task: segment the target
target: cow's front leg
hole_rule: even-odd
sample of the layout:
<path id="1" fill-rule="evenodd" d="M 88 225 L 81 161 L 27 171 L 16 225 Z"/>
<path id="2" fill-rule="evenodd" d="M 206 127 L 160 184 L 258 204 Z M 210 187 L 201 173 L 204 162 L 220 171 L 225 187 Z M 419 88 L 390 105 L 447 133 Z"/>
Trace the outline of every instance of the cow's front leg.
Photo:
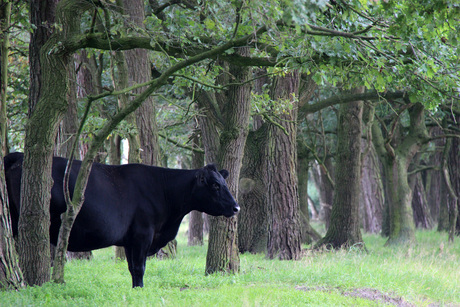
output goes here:
<path id="1" fill-rule="evenodd" d="M 127 259 L 129 270 L 131 274 L 132 278 L 132 287 L 143 287 L 143 278 L 145 270 L 146 260 L 146 248 L 141 248 L 134 246 L 128 246 L 130 247 L 125 247 L 125 251 Z"/>

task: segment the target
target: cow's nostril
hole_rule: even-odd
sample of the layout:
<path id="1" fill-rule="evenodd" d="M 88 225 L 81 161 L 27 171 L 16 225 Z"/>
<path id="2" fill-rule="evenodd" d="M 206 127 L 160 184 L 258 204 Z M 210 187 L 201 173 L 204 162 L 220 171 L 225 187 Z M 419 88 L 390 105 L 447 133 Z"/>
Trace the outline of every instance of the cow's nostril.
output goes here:
<path id="1" fill-rule="evenodd" d="M 240 211 L 240 207 L 239 206 L 235 206 L 233 209 L 234 213 L 238 213 Z"/>

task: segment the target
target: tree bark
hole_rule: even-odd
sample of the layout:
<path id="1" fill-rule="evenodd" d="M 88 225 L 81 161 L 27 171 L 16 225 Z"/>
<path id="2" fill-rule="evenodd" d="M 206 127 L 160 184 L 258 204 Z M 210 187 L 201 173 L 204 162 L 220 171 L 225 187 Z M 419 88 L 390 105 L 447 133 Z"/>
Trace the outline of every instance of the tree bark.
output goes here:
<path id="1" fill-rule="evenodd" d="M 317 243 L 316 247 L 324 246 L 330 246 L 334 248 L 350 247 L 357 244 L 362 245 L 364 244 L 361 236 L 358 210 L 359 210 L 360 185 L 361 175 L 361 146 L 363 101 L 356 101 L 340 105 L 338 120 L 337 137 L 338 141 L 337 145 L 335 179 L 335 190 L 332 208 L 330 225 L 324 238 Z M 362 93 L 365 88 L 358 88 L 354 90 Z"/>
<path id="2" fill-rule="evenodd" d="M 65 115 L 59 127 L 55 151 L 57 156 L 67 158 L 71 158 L 73 146 L 75 141 L 78 128 L 77 98 L 82 99 L 91 94 L 95 94 L 95 89 L 92 78 L 92 74 L 86 52 L 84 50 L 79 54 L 75 54 L 74 59 L 70 64 L 68 70 L 69 85 L 68 100 L 69 106 Z M 83 259 L 90 260 L 92 257 L 92 252 L 71 252 L 67 251 L 66 255 L 67 259 Z M 82 148 L 78 144 L 75 151 L 73 154 L 75 159 L 81 160 L 80 149 Z M 76 75 L 76 66 L 81 67 Z M 50 257 L 54 258 L 53 253 Z"/>
<path id="3" fill-rule="evenodd" d="M 45 43 L 47 42 L 54 30 L 56 8 L 59 0 L 44 1 L 38 0 L 31 0 L 29 5 L 30 15 L 30 22 L 35 28 L 30 37 L 29 50 L 30 83 L 29 102 L 29 110 L 28 114 L 30 118 L 41 96 L 42 88 L 42 67 L 45 68 L 42 64 L 40 50 Z"/>
<path id="4" fill-rule="evenodd" d="M 364 155 L 363 160 L 361 183 L 360 205 L 361 221 L 362 227 L 365 232 L 374 233 L 380 233 L 382 230 L 382 222 L 384 206 L 384 190 L 382 180 L 380 162 L 375 151 L 373 144 L 371 143 L 364 146 L 369 146 L 369 148 L 364 150 L 368 153 Z"/>
<path id="5" fill-rule="evenodd" d="M 157 128 L 155 107 L 153 97 L 149 96 L 135 112 L 136 124 L 140 144 L 139 153 L 142 163 L 149 165 L 161 165 L 160 160 L 160 150 L 158 140 L 158 132 Z M 151 66 L 148 56 L 148 51 L 145 49 L 132 49 L 124 52 L 128 69 L 129 79 L 130 85 L 138 84 L 146 82 L 152 79 Z M 123 0 L 124 13 L 127 17 L 126 22 L 127 26 L 132 32 L 145 30 L 144 22 L 145 18 L 144 5 L 144 1 L 140 0 Z M 134 94 L 141 94 L 146 88 L 139 88 L 133 91 Z"/>
<path id="6" fill-rule="evenodd" d="M 301 248 L 300 219 L 298 190 L 296 169 L 297 157 L 296 123 L 298 102 L 295 97 L 298 97 L 299 81 L 299 72 L 294 72 L 282 77 L 275 77 L 271 93 L 271 99 L 280 103 L 289 102 L 282 114 L 276 114 L 279 119 L 268 127 L 268 143 L 266 155 L 268 164 L 266 169 L 268 181 L 267 201 L 268 207 L 268 232 L 267 257 L 271 259 L 276 258 L 283 260 L 296 260 L 300 258 Z"/>
<path id="7" fill-rule="evenodd" d="M 191 211 L 189 217 L 188 240 L 188 246 L 203 245 L 203 213 L 196 211 Z M 192 154 L 192 158 L 191 167 L 195 169 L 200 168 L 204 166 L 204 154 L 193 151 Z M 200 148 L 199 136 L 195 132 L 192 139 L 193 147 Z"/>
<path id="8" fill-rule="evenodd" d="M 443 181 L 442 172 L 437 169 L 432 169 L 425 172 L 425 180 L 426 196 L 428 204 L 430 208 L 431 216 L 433 220 L 438 220 L 440 209 L 440 201 L 442 197 L 441 193 Z M 441 165 L 442 159 L 442 149 L 445 143 L 445 139 L 440 139 L 432 142 L 434 149 L 428 161 L 428 165 L 438 166 Z M 431 136 L 435 136 L 443 134 L 441 127 L 435 127 L 431 129 L 430 134 Z"/>
<path id="9" fill-rule="evenodd" d="M 433 221 L 431 217 L 431 213 L 426 198 L 425 188 L 422 181 L 422 177 L 420 172 L 418 172 L 409 176 L 409 180 L 411 189 L 413 193 L 411 205 L 413 210 L 415 226 L 418 228 L 431 229 L 433 225 Z"/>
<path id="10" fill-rule="evenodd" d="M 376 121 L 372 128 L 373 140 L 378 153 L 384 167 L 385 176 L 389 207 L 388 207 L 390 227 L 389 238 L 386 245 L 393 244 L 410 244 L 415 242 L 415 228 L 412 209 L 411 205 L 412 201 L 412 192 L 408 180 L 408 167 L 413 157 L 420 147 L 423 142 L 427 140 L 427 131 L 425 126 L 424 109 L 420 103 L 407 105 L 410 118 L 410 127 L 408 133 L 402 138 L 395 129 L 386 141 Z M 393 127 L 397 127 L 398 123 L 396 122 Z M 399 117 L 395 120 L 399 121 Z"/>
<path id="11" fill-rule="evenodd" d="M 67 68 L 70 61 L 71 55 L 55 48 L 61 41 L 79 31 L 80 21 L 79 17 L 82 11 L 90 5 L 84 1 L 61 1 L 57 16 L 57 22 L 62 25 L 61 31 L 56 31 L 46 42 L 40 50 L 41 76 L 41 87 L 32 82 L 30 111 L 31 116 L 26 127 L 23 168 L 21 186 L 21 211 L 19 219 L 18 244 L 20 265 L 23 270 L 25 280 L 30 285 L 40 285 L 50 280 L 50 254 L 49 231 L 50 218 L 49 213 L 50 193 L 52 185 L 51 173 L 53 150 L 58 126 L 67 109 L 67 95 L 68 87 Z M 46 12 L 53 11 L 52 7 L 43 7 L 44 2 L 31 3 L 33 10 L 40 8 L 37 12 Z M 38 27 L 51 23 L 40 20 Z M 47 5 L 52 5 L 56 2 L 48 2 Z M 35 97 L 39 97 L 38 104 Z M 38 90 L 39 95 L 35 95 Z"/>
<path id="12" fill-rule="evenodd" d="M 25 286 L 21 269 L 20 269 L 12 232 L 12 227 L 9 210 L 9 206 L 4 171 L 4 156 L 7 152 L 6 135 L 7 137 L 6 112 L 6 91 L 8 83 L 8 68 L 9 36 L 8 32 L 10 25 L 11 2 L 6 2 L 2 0 L 0 3 L 0 65 L 1 69 L 0 74 L 0 290 L 18 290 Z"/>
<path id="13" fill-rule="evenodd" d="M 333 161 L 331 157 L 326 157 L 324 161 L 324 165 L 320 165 L 318 161 L 313 165 L 312 172 L 314 180 L 315 185 L 319 195 L 320 207 L 320 219 L 324 222 L 326 230 L 329 228 L 334 194 L 334 186 L 328 178 L 334 178 L 335 170 Z"/>
<path id="14" fill-rule="evenodd" d="M 2 0 L 0 2 L 0 140 L 1 144 L 0 151 L 2 151 L 3 155 L 7 154 L 8 151 L 7 140 L 7 103 L 8 69 L 9 40 L 9 33 L 11 9 L 11 2 Z"/>
<path id="15" fill-rule="evenodd" d="M 0 228 L 0 289 L 17 290 L 25 287 L 21 269 L 20 269 L 13 236 L 9 208 L 4 172 L 3 151 L 0 151 Z M 0 145 L 3 145 L 3 140 L 0 138 Z M 0 4 L 0 10 L 1 8 L 1 3 Z"/>
<path id="16" fill-rule="evenodd" d="M 250 131 L 247 137 L 239 185 L 239 203 L 241 207 L 241 211 L 238 216 L 238 247 L 240 252 L 260 253 L 266 251 L 268 238 L 267 199 L 266 190 L 267 188 L 264 170 L 266 157 L 265 156 L 265 149 L 267 142 L 267 125 L 263 125 L 255 131 Z"/>
<path id="17" fill-rule="evenodd" d="M 227 180 L 230 192 L 238 200 L 238 188 L 239 178 L 248 130 L 250 111 L 250 86 L 247 82 L 251 75 L 251 71 L 248 67 L 242 68 L 243 67 L 230 66 L 229 73 L 232 78 L 231 83 L 243 83 L 243 85 L 230 85 L 226 94 L 227 98 L 223 109 L 224 119 L 223 131 L 220 136 L 220 144 L 217 159 L 217 163 L 220 167 L 228 170 L 230 174 Z M 206 273 L 211 274 L 215 272 L 225 272 L 234 273 L 238 272 L 240 267 L 237 237 L 237 217 L 228 218 L 222 217 L 210 217 L 210 225 L 209 242 L 206 263 Z M 242 47 L 237 50 L 238 55 L 249 56 L 249 47 Z"/>
<path id="18" fill-rule="evenodd" d="M 265 252 L 267 248 L 268 232 L 267 194 L 266 193 L 267 187 L 264 169 L 266 164 L 266 157 L 265 153 L 267 144 L 268 132 L 268 125 L 263 122 L 261 116 L 253 116 L 252 129 L 248 134 L 245 147 L 239 185 L 239 202 L 241 210 L 238 216 L 238 248 L 241 253 L 245 252 L 256 253 Z M 254 87 L 253 91 L 258 94 L 263 94 L 263 87 L 269 83 L 266 69 L 259 69 L 254 72 L 257 77 L 254 83 Z"/>

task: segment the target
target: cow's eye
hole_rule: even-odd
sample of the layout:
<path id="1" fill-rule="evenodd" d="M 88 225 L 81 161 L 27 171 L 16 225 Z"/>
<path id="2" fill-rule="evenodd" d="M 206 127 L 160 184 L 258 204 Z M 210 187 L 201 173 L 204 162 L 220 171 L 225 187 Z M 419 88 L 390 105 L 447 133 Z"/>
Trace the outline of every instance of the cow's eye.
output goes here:
<path id="1" fill-rule="evenodd" d="M 213 183 L 212 185 L 212 189 L 217 191 L 221 188 L 220 187 L 217 183 Z"/>

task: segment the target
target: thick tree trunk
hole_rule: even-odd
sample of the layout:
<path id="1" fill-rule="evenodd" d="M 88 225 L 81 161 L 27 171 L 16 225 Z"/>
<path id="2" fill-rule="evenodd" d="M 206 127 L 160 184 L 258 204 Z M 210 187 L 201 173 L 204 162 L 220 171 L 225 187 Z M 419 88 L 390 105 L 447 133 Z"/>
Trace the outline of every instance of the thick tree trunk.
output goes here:
<path id="1" fill-rule="evenodd" d="M 268 126 L 267 166 L 268 192 L 267 196 L 268 212 L 268 232 L 267 257 L 271 259 L 276 258 L 283 260 L 299 259 L 301 250 L 300 216 L 296 167 L 297 157 L 296 123 L 298 102 L 295 97 L 298 97 L 299 81 L 299 75 L 297 71 L 282 77 L 276 77 L 273 83 L 271 95 L 272 100 L 283 102 L 289 101 L 291 108 L 288 105 L 282 114 L 277 114 L 279 121 Z"/>
<path id="2" fill-rule="evenodd" d="M 238 246 L 241 253 L 245 252 L 258 253 L 265 252 L 267 248 L 268 233 L 267 232 L 268 228 L 266 192 L 267 187 L 264 169 L 266 162 L 265 150 L 267 142 L 268 132 L 268 126 L 265 124 L 260 116 L 253 117 L 252 128 L 247 137 L 242 166 L 239 185 L 239 203 L 241 207 L 241 211 L 238 216 Z M 266 73 L 266 69 L 259 69 L 255 71 L 257 78 L 254 84 L 253 92 L 259 94 L 263 94 L 263 87 L 269 82 Z"/>
<path id="3" fill-rule="evenodd" d="M 336 158 L 335 181 L 335 187 L 330 226 L 324 238 L 317 243 L 316 248 L 325 245 L 335 248 L 349 247 L 357 244 L 363 244 L 360 230 L 359 215 L 360 179 L 361 181 L 361 143 L 362 125 L 363 101 L 357 101 L 340 105 L 338 119 L 337 138 L 338 140 Z M 360 88 L 356 90 L 363 93 L 363 88 Z"/>
<path id="4" fill-rule="evenodd" d="M 410 118 L 410 126 L 408 134 L 399 140 L 394 134 L 391 142 L 385 140 L 377 122 L 374 122 L 372 130 L 373 140 L 383 165 L 384 169 L 388 201 L 389 224 L 390 224 L 389 238 L 386 244 L 410 244 L 415 242 L 415 226 L 413 216 L 413 211 L 411 206 L 412 200 L 412 192 L 408 180 L 408 167 L 413 157 L 427 137 L 427 131 L 425 126 L 424 109 L 420 103 L 407 106 Z"/>
<path id="5" fill-rule="evenodd" d="M 161 165 L 160 158 L 160 149 L 158 141 L 158 132 L 157 128 L 155 107 L 153 97 L 149 96 L 135 112 L 137 130 L 140 143 L 139 153 L 142 163 L 149 165 Z M 151 64 L 148 57 L 148 51 L 145 49 L 133 49 L 124 52 L 128 69 L 129 79 L 130 85 L 138 84 L 146 82 L 152 79 Z M 126 22 L 127 26 L 134 32 L 145 27 L 143 23 L 145 19 L 144 5 L 144 1 L 140 0 L 123 0 L 124 12 L 127 17 Z M 140 88 L 133 91 L 134 94 L 141 94 L 146 88 Z"/>
<path id="6" fill-rule="evenodd" d="M 79 31 L 81 12 L 91 5 L 84 1 L 62 1 L 57 13 L 58 21 L 62 26 L 61 31 L 56 31 L 47 41 L 40 50 L 41 76 L 41 88 L 34 84 L 31 96 L 35 96 L 34 91 L 39 90 L 39 100 L 37 104 L 31 103 L 30 108 L 32 114 L 26 127 L 26 132 L 21 189 L 21 211 L 19 221 L 19 233 L 18 246 L 20 258 L 20 263 L 26 282 L 30 285 L 40 285 L 50 280 L 50 255 L 49 232 L 50 217 L 49 213 L 50 193 L 52 185 L 51 170 L 54 145 L 58 126 L 67 109 L 67 96 L 68 86 L 67 69 L 72 55 L 56 51 L 55 46 L 62 40 Z M 40 8 L 39 13 L 48 12 L 49 8 L 38 6 L 45 2 L 39 2 L 30 6 L 35 9 Z M 51 23 L 40 20 L 39 27 Z M 34 98 L 30 98 L 35 102 Z"/>
<path id="7" fill-rule="evenodd" d="M 225 120 L 220 138 L 220 146 L 217 161 L 219 166 L 228 170 L 230 174 L 227 180 L 230 192 L 238 200 L 238 186 L 245 144 L 248 133 L 248 128 L 250 112 L 250 85 L 246 83 L 249 79 L 251 75 L 251 69 L 247 68 L 231 66 L 229 72 L 232 77 L 232 82 L 243 83 L 243 85 L 231 85 L 228 90 L 223 112 Z M 210 217 L 210 225 L 209 242 L 206 263 L 206 273 L 209 274 L 221 271 L 234 273 L 239 271 L 239 255 L 237 239 L 237 217 L 226 218 L 224 217 Z M 244 47 L 237 50 L 240 55 L 245 56 L 249 56 L 249 48 Z"/>
<path id="8" fill-rule="evenodd" d="M 268 227 L 266 199 L 266 180 L 264 180 L 265 152 L 267 133 L 267 125 L 265 125 L 254 131 L 250 131 L 246 143 L 239 185 L 239 203 L 241 207 L 241 211 L 238 217 L 238 246 L 240 252 L 260 253 L 266 251 L 268 235 L 267 231 Z"/>
<path id="9" fill-rule="evenodd" d="M 30 118 L 41 96 L 42 90 L 42 67 L 44 67 L 41 62 L 40 54 L 40 50 L 54 31 L 56 7 L 59 0 L 44 1 L 38 0 L 31 0 L 29 8 L 30 12 L 30 23 L 36 28 L 31 33 L 29 47 L 30 86 L 29 99 L 29 116 Z"/>

